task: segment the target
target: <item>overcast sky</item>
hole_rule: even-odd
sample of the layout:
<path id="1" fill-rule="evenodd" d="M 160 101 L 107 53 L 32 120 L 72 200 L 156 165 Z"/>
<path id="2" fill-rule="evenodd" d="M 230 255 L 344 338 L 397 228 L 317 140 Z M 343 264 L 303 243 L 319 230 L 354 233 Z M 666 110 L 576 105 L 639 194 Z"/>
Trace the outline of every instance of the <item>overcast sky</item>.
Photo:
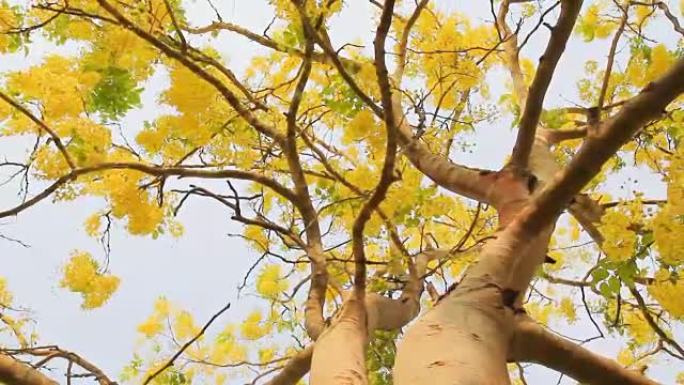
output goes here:
<path id="1" fill-rule="evenodd" d="M 161 236 L 158 240 L 128 235 L 122 227 L 116 227 L 112 234 L 111 272 L 122 279 L 120 288 L 103 308 L 82 312 L 80 296 L 59 288 L 60 269 L 73 249 L 83 249 L 100 258 L 103 253 L 97 241 L 84 235 L 83 224 L 85 218 L 104 206 L 101 199 L 80 199 L 75 202 L 60 203 L 42 202 L 14 219 L 0 221 L 0 233 L 17 238 L 30 245 L 28 249 L 0 239 L 0 274 L 6 278 L 18 304 L 32 309 L 41 343 L 55 344 L 83 355 L 114 377 L 131 358 L 136 344 L 136 327 L 151 313 L 153 301 L 161 294 L 191 311 L 198 323 L 202 323 L 230 300 L 234 306 L 224 316 L 226 320 L 239 320 L 256 305 L 247 295 L 236 299 L 236 288 L 256 256 L 240 240 L 226 236 L 232 232 L 240 232 L 240 227 L 230 222 L 230 213 L 211 201 L 190 200 L 179 216 L 187 231 L 179 240 Z M 604 43 L 584 44 L 572 43 L 562 59 L 550 93 L 550 100 L 568 105 L 567 100 L 576 100 L 574 80 L 580 77 L 585 59 L 600 57 L 606 52 Z M 491 168 L 500 167 L 512 144 L 513 133 L 507 124 L 498 123 L 487 128 L 472 154 L 460 154 L 455 157 L 468 164 Z M 332 38 L 337 43 L 371 39 L 373 9 L 367 0 L 351 0 L 333 25 Z M 261 32 L 272 18 L 265 1 L 243 0 L 215 1 L 225 19 Z M 143 96 L 146 105 L 126 116 L 124 128 L 130 139 L 143 123 L 160 113 L 153 102 L 167 81 L 164 74 L 156 74 L 147 84 Z M 79 47 L 72 45 L 57 48 L 43 41 L 31 48 L 28 58 L 19 53 L 0 59 L 0 72 L 19 69 L 38 62 L 49 52 L 76 53 Z M 223 34 L 217 47 L 233 68 L 242 69 L 256 47 L 233 35 Z M 437 1 L 443 8 L 463 10 L 482 19 L 489 19 L 488 2 Z M 11 160 L 22 160 L 26 149 L 24 140 L 0 137 L 0 153 Z M 212 20 L 213 14 L 204 1 L 197 0 L 188 8 L 190 19 L 202 25 Z M 15 185 L 0 188 L 0 207 L 7 208 L 17 201 Z M 662 366 L 649 373 L 666 383 L 672 383 L 675 369 Z M 536 39 L 525 54 L 535 59 L 546 40 Z M 529 378 L 534 385 L 554 381 L 557 376 L 544 373 Z M 502 75 L 493 75 L 491 88 L 500 90 Z M 614 346 L 600 346 L 600 342 L 589 346 L 593 349 L 615 352 Z M 648 187 L 657 195 L 662 194 L 662 185 L 655 183 Z M 576 330 L 579 338 L 594 334 L 592 330 Z"/>

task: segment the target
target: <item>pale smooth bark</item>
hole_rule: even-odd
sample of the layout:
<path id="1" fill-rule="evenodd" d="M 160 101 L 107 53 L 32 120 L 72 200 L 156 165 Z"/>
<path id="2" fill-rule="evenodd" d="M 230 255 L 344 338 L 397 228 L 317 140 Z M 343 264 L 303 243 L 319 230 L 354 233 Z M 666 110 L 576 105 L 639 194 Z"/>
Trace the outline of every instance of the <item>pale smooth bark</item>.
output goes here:
<path id="1" fill-rule="evenodd" d="M 419 383 L 473 385 L 499 385 L 510 383 L 506 366 L 509 342 L 513 334 L 514 307 L 519 300 L 521 292 L 525 290 L 535 267 L 544 259 L 550 231 L 543 232 L 525 247 L 520 247 L 521 241 L 511 237 L 510 232 L 505 231 L 484 247 L 479 260 L 467 273 L 465 277 L 455 290 L 421 317 L 408 329 L 402 342 L 398 347 L 394 371 L 395 385 L 405 385 Z M 509 263 L 513 256 L 526 256 L 517 265 Z"/>
<path id="2" fill-rule="evenodd" d="M 352 295 L 344 304 L 339 318 L 332 327 L 325 330 L 319 337 L 315 345 L 311 364 L 310 383 L 317 385 L 337 384 L 342 385 L 367 385 L 367 373 L 365 363 L 365 351 L 368 341 L 368 337 L 364 304 L 359 302 L 357 296 Z"/>

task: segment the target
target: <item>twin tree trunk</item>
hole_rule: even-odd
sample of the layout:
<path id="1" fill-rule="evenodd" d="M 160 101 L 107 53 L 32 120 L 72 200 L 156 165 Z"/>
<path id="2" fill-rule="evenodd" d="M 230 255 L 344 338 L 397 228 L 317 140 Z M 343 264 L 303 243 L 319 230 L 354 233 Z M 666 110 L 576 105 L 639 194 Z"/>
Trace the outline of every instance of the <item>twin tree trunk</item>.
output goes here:
<path id="1" fill-rule="evenodd" d="M 505 169 L 499 172 L 479 177 L 482 183 L 489 185 L 488 201 L 498 210 L 501 230 L 482 250 L 478 262 L 468 270 L 464 278 L 452 292 L 410 326 L 398 348 L 393 378 L 397 385 L 422 384 L 500 385 L 509 383 L 507 366 L 516 323 L 516 317 L 521 311 L 521 299 L 536 269 L 544 260 L 553 226 L 547 226 L 536 236 L 526 240 L 517 239 L 514 232 L 506 231 L 507 226 L 526 205 L 532 197 L 528 174 Z M 315 385 L 326 384 L 366 384 L 365 349 L 369 332 L 378 327 L 378 318 L 395 321 L 395 327 L 400 327 L 416 315 L 415 308 L 410 317 L 399 320 L 401 312 L 379 314 L 367 318 L 368 309 L 374 310 L 380 307 L 367 299 L 365 308 L 354 298 L 346 301 L 338 318 L 329 329 L 320 336 L 315 345 L 311 367 L 311 383 Z M 523 249 L 516 245 L 526 245 Z"/>

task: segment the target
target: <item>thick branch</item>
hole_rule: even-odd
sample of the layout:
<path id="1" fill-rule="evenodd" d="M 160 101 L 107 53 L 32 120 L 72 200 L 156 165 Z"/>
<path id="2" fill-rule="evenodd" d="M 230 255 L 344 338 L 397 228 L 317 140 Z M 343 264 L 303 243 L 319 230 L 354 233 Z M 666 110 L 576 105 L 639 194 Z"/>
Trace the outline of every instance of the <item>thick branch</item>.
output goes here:
<path id="1" fill-rule="evenodd" d="M 20 362 L 8 355 L 0 353 L 0 382 L 10 385 L 57 385 L 58 383 L 49 378 L 36 369 Z"/>
<path id="2" fill-rule="evenodd" d="M 513 358 L 517 361 L 534 362 L 558 371 L 571 377 L 579 382 L 594 385 L 656 385 L 657 383 L 643 376 L 640 372 L 627 369 L 610 359 L 600 356 L 581 346 L 551 333 L 525 315 L 517 322 L 512 348 Z"/>
<path id="3" fill-rule="evenodd" d="M 391 23 L 394 6 L 394 0 L 386 0 L 376 34 L 374 44 L 376 72 L 381 95 L 386 133 L 386 147 L 385 156 L 380 178 L 374 192 L 362 208 L 354 222 L 352 230 L 352 246 L 356 264 L 354 278 L 354 285 L 356 296 L 362 296 L 365 291 L 366 270 L 363 234 L 366 224 L 374 210 L 384 199 L 391 183 L 395 180 L 394 170 L 395 164 L 397 145 L 396 125 L 395 116 L 392 112 L 392 91 L 386 63 L 385 50 L 385 43 Z"/>
<path id="4" fill-rule="evenodd" d="M 324 327 L 323 309 L 325 301 L 325 294 L 328 282 L 328 274 L 323 249 L 318 216 L 311 199 L 306 179 L 300 161 L 296 143 L 298 130 L 297 125 L 297 115 L 312 68 L 311 58 L 314 47 L 314 43 L 310 34 L 305 32 L 306 42 L 305 53 L 298 80 L 287 114 L 287 133 L 284 148 L 294 184 L 295 192 L 300 202 L 298 206 L 304 222 L 307 239 L 307 253 L 311 261 L 312 277 L 308 296 L 305 308 L 305 328 L 312 339 L 317 339 Z"/>
<path id="5" fill-rule="evenodd" d="M 314 344 L 308 346 L 303 350 L 294 355 L 287 363 L 283 369 L 278 372 L 278 374 L 271 378 L 265 385 L 294 385 L 305 375 L 309 372 L 311 365 L 311 361 Z"/>

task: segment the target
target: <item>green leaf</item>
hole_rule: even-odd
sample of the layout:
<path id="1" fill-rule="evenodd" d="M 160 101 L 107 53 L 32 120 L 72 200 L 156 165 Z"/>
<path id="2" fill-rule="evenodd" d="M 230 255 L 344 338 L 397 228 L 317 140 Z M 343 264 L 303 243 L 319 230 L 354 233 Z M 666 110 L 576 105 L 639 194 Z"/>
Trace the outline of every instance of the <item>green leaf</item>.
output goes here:
<path id="1" fill-rule="evenodd" d="M 609 275 L 608 271 L 604 268 L 602 267 L 598 267 L 600 268 L 597 268 L 591 273 L 592 279 L 595 284 L 606 279 Z"/>

